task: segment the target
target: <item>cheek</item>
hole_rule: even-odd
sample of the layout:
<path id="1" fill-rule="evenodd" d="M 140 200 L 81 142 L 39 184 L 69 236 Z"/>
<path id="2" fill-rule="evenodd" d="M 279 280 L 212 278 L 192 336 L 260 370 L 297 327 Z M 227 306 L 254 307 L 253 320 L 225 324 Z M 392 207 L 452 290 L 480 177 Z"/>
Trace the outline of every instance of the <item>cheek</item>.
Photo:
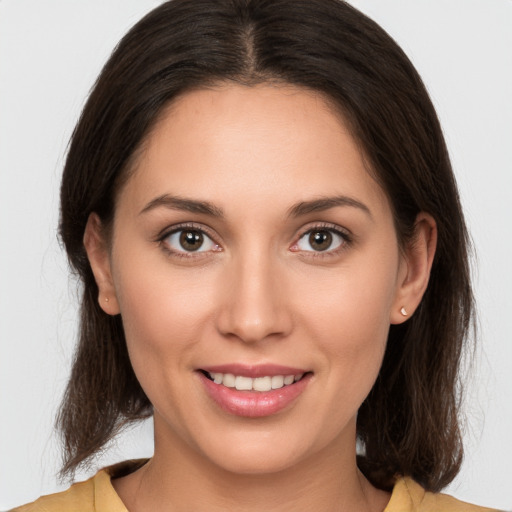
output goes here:
<path id="1" fill-rule="evenodd" d="M 190 354 L 201 338 L 205 323 L 204 319 L 210 316 L 213 292 L 213 288 L 206 274 L 203 279 L 191 279 L 186 271 L 170 271 L 170 266 L 165 259 L 160 258 L 152 264 L 147 262 L 147 257 L 138 259 L 135 254 L 130 260 L 124 259 L 116 269 L 115 282 L 128 349 L 135 372 L 142 384 L 149 379 L 167 379 L 170 370 L 178 365 L 186 365 Z"/>
<path id="2" fill-rule="evenodd" d="M 316 341 L 316 345 L 325 358 L 322 367 L 327 369 L 329 380 L 343 380 L 340 390 L 355 394 L 362 401 L 371 388 L 380 368 L 386 345 L 389 328 L 390 311 L 395 297 L 397 260 L 389 256 L 386 260 L 374 261 L 361 261 L 356 264 L 342 267 L 335 273 L 330 273 L 324 278 L 317 279 L 315 283 L 315 295 L 307 294 L 305 288 L 300 294 L 302 298 L 300 307 L 304 319 L 302 323 L 309 329 L 308 336 Z"/>

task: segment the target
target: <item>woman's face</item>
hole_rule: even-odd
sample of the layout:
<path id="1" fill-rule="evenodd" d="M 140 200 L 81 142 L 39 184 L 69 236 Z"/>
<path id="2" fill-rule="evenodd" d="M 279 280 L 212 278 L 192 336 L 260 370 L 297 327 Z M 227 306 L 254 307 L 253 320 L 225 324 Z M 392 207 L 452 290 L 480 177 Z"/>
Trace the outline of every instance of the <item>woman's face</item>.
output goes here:
<path id="1" fill-rule="evenodd" d="M 107 285 L 100 282 L 101 304 L 110 314 L 121 313 L 132 366 L 155 411 L 156 447 L 178 447 L 227 470 L 245 473 L 273 472 L 306 461 L 312 462 L 325 450 L 354 455 L 356 413 L 378 376 L 390 323 L 399 321 L 402 287 L 408 268 L 399 250 L 390 207 L 384 192 L 367 172 L 359 149 L 340 117 L 317 94 L 293 87 L 228 85 L 186 93 L 172 104 L 150 135 L 136 169 L 118 195 L 111 248 L 105 273 Z"/>

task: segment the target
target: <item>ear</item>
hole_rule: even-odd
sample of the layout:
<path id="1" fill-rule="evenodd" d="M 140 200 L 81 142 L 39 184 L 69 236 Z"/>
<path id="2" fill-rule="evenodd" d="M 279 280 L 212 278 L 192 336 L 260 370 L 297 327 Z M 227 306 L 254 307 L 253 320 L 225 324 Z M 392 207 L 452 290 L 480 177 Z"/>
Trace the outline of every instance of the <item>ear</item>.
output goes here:
<path id="1" fill-rule="evenodd" d="M 90 213 L 87 223 L 84 234 L 83 242 L 94 277 L 99 290 L 98 302 L 103 311 L 110 315 L 116 315 L 120 313 L 119 306 L 115 290 L 111 269 L 110 254 L 108 245 L 100 218 L 96 213 Z"/>
<path id="2" fill-rule="evenodd" d="M 390 324 L 400 324 L 407 320 L 414 312 L 420 303 L 428 284 L 437 244 L 437 224 L 431 215 L 421 212 L 416 219 L 414 229 L 414 235 L 409 244 L 404 248 L 399 273 L 399 278 L 393 306 L 390 316 Z"/>

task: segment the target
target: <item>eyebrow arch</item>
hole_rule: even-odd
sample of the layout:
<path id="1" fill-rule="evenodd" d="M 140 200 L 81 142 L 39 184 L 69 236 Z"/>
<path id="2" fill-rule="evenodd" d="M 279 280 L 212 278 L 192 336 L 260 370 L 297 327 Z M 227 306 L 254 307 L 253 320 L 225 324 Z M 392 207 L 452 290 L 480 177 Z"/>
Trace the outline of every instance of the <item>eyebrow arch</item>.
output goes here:
<path id="1" fill-rule="evenodd" d="M 305 215 L 310 213 L 324 211 L 335 207 L 344 206 L 353 207 L 361 210 L 369 216 L 373 220 L 372 214 L 369 208 L 363 203 L 351 197 L 340 195 L 341 196 L 325 197 L 309 201 L 301 202 L 291 207 L 289 211 L 289 215 L 295 217 Z"/>
<path id="2" fill-rule="evenodd" d="M 139 215 L 146 213 L 159 207 L 164 207 L 170 209 L 177 210 L 223 218 L 224 214 L 222 210 L 214 205 L 206 201 L 202 201 L 170 195 L 171 194 L 163 194 L 150 201 L 139 213 Z"/>

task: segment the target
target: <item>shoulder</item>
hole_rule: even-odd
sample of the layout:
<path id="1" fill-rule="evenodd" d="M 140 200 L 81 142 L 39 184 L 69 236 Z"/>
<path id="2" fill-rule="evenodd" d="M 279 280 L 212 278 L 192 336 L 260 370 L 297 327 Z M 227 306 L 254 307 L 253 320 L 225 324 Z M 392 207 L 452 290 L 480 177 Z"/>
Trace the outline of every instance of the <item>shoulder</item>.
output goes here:
<path id="1" fill-rule="evenodd" d="M 477 506 L 463 502 L 445 494 L 427 492 L 411 478 L 406 477 L 398 479 L 394 487 L 391 499 L 384 512 L 499 512 L 493 509 Z"/>
<path id="2" fill-rule="evenodd" d="M 115 512 L 127 512 L 124 505 L 111 484 L 111 478 L 125 474 L 141 466 L 145 461 L 130 461 L 103 469 L 90 479 L 73 485 L 67 490 L 59 493 L 43 496 L 32 503 L 14 509 L 10 512 L 98 512 L 102 511 Z"/>
<path id="3" fill-rule="evenodd" d="M 94 480 L 99 474 L 94 477 L 86 481 L 74 484 L 68 490 L 54 494 L 43 496 L 32 503 L 16 508 L 10 512 L 63 512 L 71 510 L 78 512 L 90 512 L 94 511 Z"/>

